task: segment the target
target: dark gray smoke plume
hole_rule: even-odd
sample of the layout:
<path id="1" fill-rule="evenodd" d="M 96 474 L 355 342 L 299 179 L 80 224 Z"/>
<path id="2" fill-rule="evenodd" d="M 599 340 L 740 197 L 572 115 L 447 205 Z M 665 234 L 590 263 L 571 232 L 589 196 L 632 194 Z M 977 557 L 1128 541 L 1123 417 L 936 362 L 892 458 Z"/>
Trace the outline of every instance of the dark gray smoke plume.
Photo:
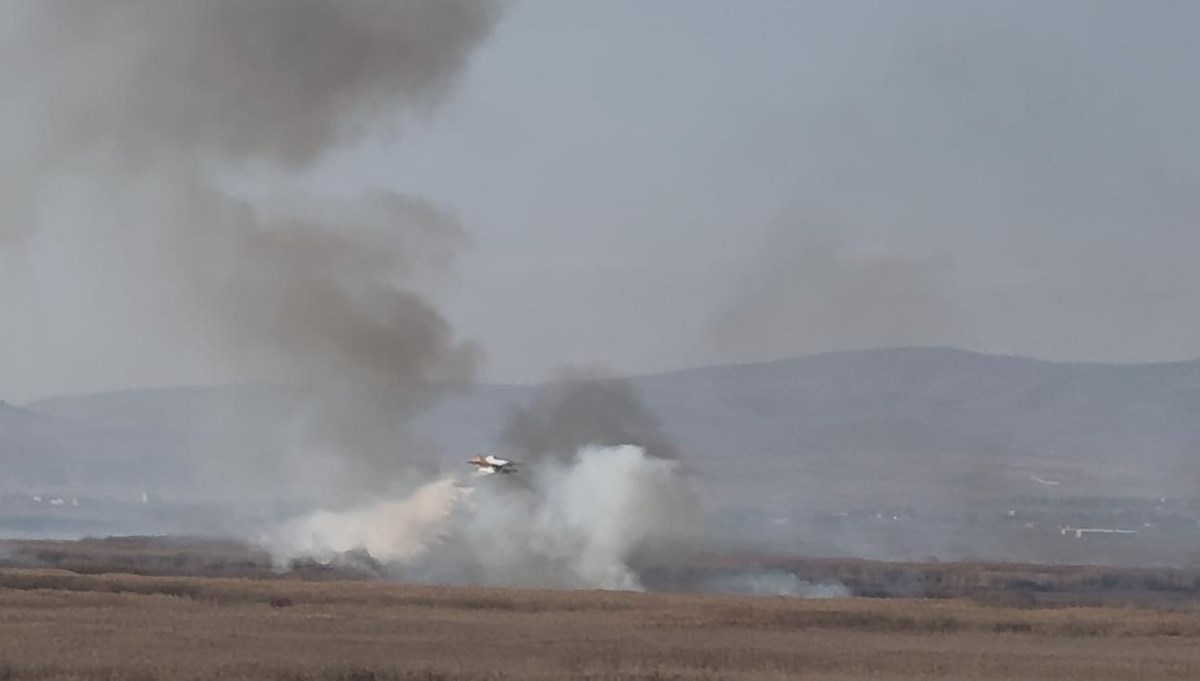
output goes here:
<path id="1" fill-rule="evenodd" d="M 598 371 L 575 368 L 565 371 L 560 379 L 541 386 L 528 405 L 514 409 L 501 434 L 501 444 L 527 460 L 556 459 L 563 460 L 574 456 L 579 449 L 588 446 L 596 447 L 634 445 L 641 447 L 648 457 L 674 459 L 678 453 L 675 443 L 662 429 L 658 420 L 643 404 L 634 385 L 628 380 L 606 376 Z"/>
<path id="2" fill-rule="evenodd" d="M 470 52 L 487 33 L 495 18 L 495 4 L 478 0 L 173 0 L 108 0 L 99 4 L 64 0 L 21 1 L 13 10 L 21 27 L 20 69 L 44 79 L 47 97 L 40 103 L 54 128 L 51 145 L 72 156 L 87 144 L 128 159 L 152 163 L 198 155 L 205 159 L 264 160 L 295 167 L 307 166 L 338 143 L 348 141 L 379 125 L 393 125 L 396 110 L 429 112 L 464 68 Z"/>
<path id="3" fill-rule="evenodd" d="M 387 192 L 333 202 L 297 194 L 293 178 L 336 148 L 397 127 L 402 115 L 428 115 L 446 93 L 497 16 L 495 4 L 478 0 L 112 0 L 94 3 L 39 0 L 6 6 L 11 36 L 4 50 L 3 82 L 18 101 L 6 113 L 28 140 L 17 146 L 30 210 L 13 212 L 28 221 L 6 229 L 55 258 L 78 261 L 51 278 L 59 299 L 76 300 L 99 333 L 92 341 L 108 345 L 130 365 L 190 359 L 217 372 L 216 380 L 265 380 L 342 387 L 317 399 L 286 433 L 289 449 L 323 460 L 321 473 L 301 476 L 339 490 L 386 480 L 402 471 L 416 446 L 403 425 L 452 385 L 470 382 L 480 356 L 476 346 L 458 341 L 423 289 L 449 267 L 467 237 L 453 216 L 420 199 Z M 253 198 L 232 188 L 263 175 L 273 190 Z"/>

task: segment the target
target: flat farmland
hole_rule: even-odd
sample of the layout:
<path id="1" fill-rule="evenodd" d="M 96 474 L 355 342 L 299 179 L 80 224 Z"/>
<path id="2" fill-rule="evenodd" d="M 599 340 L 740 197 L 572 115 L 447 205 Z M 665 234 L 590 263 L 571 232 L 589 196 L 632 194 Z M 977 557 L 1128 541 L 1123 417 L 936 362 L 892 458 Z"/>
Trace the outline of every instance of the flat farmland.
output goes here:
<path id="1" fill-rule="evenodd" d="M 323 581 L 81 574 L 54 569 L 0 569 L 0 679 L 248 679 L 368 681 L 372 679 L 747 679 L 1075 679 L 1091 681 L 1140 678 L 1200 679 L 1200 616 L 1189 607 L 1170 610 L 1125 607 L 1011 608 L 962 599 L 809 599 L 572 591 L 567 592 L 422 586 L 371 580 Z"/>

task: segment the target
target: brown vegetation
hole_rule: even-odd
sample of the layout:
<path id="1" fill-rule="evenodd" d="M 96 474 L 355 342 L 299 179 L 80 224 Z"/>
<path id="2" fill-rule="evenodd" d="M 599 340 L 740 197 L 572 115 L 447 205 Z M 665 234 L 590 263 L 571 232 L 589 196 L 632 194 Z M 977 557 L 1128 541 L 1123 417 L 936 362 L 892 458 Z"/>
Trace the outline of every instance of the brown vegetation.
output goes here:
<path id="1" fill-rule="evenodd" d="M 566 592 L 403 585 L 392 582 L 142 576 L 123 574 L 83 575 L 58 569 L 0 569 L 0 679 L 261 679 L 299 681 L 526 679 L 585 679 L 616 681 L 643 679 L 1060 679 L 1197 678 L 1200 667 L 1200 618 L 1197 612 L 1107 608 L 1022 609 L 992 606 L 966 600 L 855 599 L 821 600 L 574 591 Z"/>
<path id="2" fill-rule="evenodd" d="M 1189 607 L 1200 601 L 1200 569 L 1136 568 L 1095 565 L 1052 565 L 1017 563 L 957 562 L 892 562 L 847 558 L 804 558 L 774 555 L 715 555 L 701 558 L 686 567 L 675 566 L 648 570 L 646 583 L 688 590 L 691 585 L 703 584 L 706 577 L 719 573 L 753 568 L 785 571 L 799 575 L 812 582 L 834 582 L 844 585 L 855 595 L 878 598 L 968 598 L 985 603 L 1018 607 L 1118 606 L 1168 608 Z"/>
<path id="3" fill-rule="evenodd" d="M 721 554 L 691 557 L 686 564 L 640 565 L 643 581 L 655 591 L 695 592 L 715 576 L 746 570 L 771 570 L 791 572 L 811 582 L 844 584 L 854 595 L 878 598 L 968 598 L 984 604 L 1024 607 L 1118 606 L 1122 607 L 1189 608 L 1200 601 L 1200 569 L 1137 568 L 1091 565 L 1049 565 L 1014 563 L 954 562 L 892 562 L 847 558 L 806 558 L 784 555 Z M 0 541 L 0 566 L 55 568 L 82 574 L 125 573 L 134 575 L 236 577 L 259 579 L 345 580 L 377 577 L 370 560 L 364 556 L 335 565 L 299 562 L 273 567 L 268 553 L 233 540 L 179 537 L 110 537 L 75 541 L 21 540 Z"/>
<path id="4" fill-rule="evenodd" d="M 87 539 L 74 541 L 38 540 L 0 540 L 0 556 L 7 555 L 6 564 L 60 568 L 82 573 L 125 572 L 130 574 L 236 576 L 264 576 L 271 573 L 270 558 L 266 553 L 235 541 L 215 539 L 130 536 Z"/>

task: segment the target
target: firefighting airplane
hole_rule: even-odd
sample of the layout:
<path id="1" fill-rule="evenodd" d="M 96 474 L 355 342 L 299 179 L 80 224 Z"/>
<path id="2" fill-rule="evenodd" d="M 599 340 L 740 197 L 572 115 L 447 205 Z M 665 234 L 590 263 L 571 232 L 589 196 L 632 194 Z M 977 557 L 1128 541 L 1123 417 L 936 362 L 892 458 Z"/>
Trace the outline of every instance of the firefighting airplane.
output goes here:
<path id="1" fill-rule="evenodd" d="M 487 455 L 477 455 L 468 462 L 475 466 L 477 475 L 487 475 L 499 473 L 504 474 L 508 474 L 516 472 L 516 462 L 509 460 L 499 458 L 489 454 Z"/>

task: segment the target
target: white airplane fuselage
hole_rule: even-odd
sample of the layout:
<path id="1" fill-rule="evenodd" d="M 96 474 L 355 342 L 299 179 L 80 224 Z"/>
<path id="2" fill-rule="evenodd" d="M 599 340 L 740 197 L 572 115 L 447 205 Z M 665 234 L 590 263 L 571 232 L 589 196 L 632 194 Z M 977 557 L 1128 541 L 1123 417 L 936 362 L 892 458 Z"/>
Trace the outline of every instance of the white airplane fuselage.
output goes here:
<path id="1" fill-rule="evenodd" d="M 508 460 L 499 458 L 489 454 L 485 456 L 479 454 L 468 462 L 477 467 L 475 472 L 479 475 L 489 475 L 499 473 L 510 473 L 515 472 L 515 462 Z"/>

